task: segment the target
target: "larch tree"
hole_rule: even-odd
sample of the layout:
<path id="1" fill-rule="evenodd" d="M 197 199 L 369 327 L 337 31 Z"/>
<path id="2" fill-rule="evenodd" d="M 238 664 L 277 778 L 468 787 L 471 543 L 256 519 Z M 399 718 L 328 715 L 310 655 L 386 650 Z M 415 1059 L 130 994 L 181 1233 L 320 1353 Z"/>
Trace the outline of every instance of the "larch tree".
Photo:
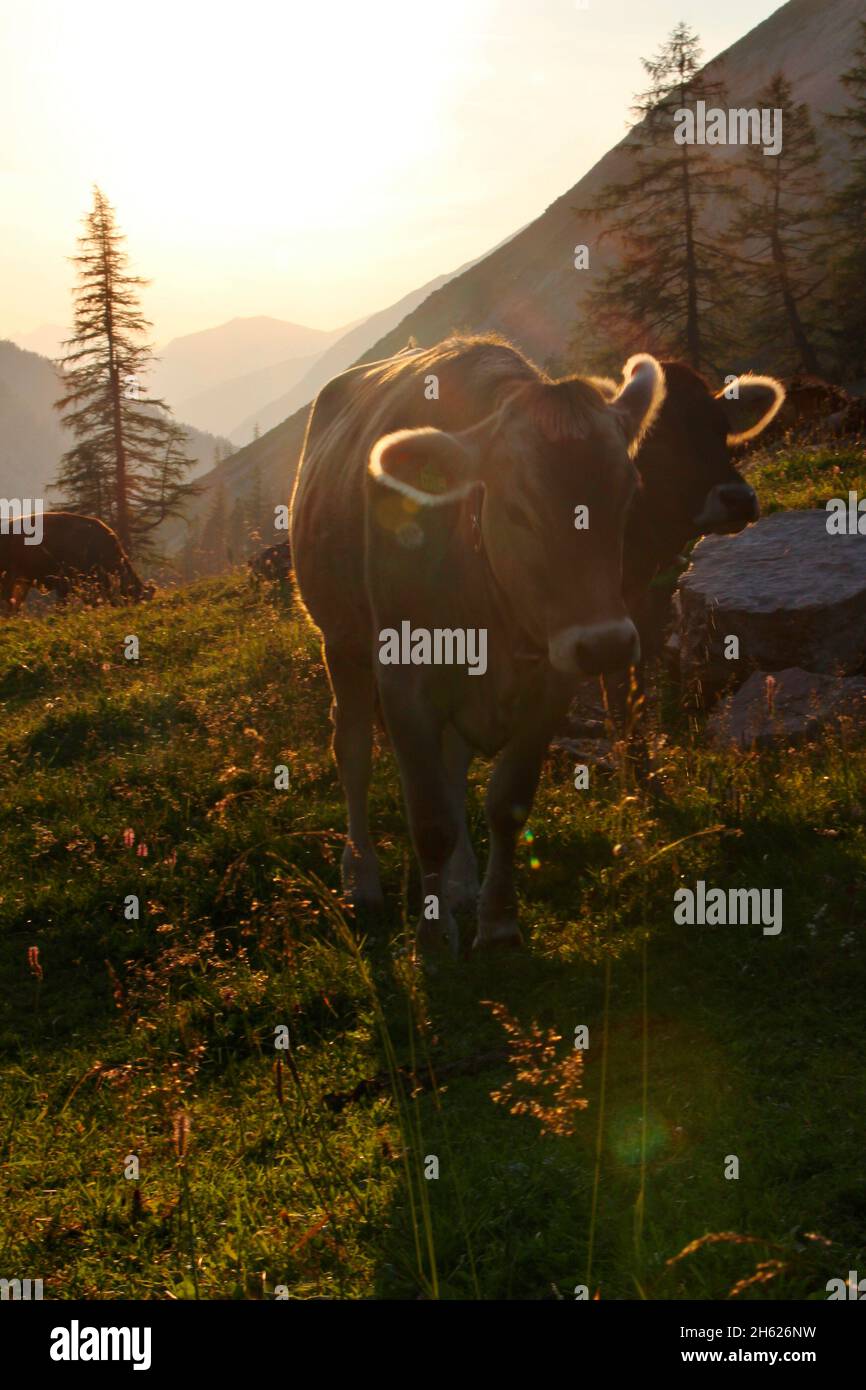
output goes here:
<path id="1" fill-rule="evenodd" d="M 588 338 L 591 356 L 600 367 L 609 368 L 638 347 L 685 359 L 696 369 L 706 368 L 721 351 L 728 271 L 722 239 L 706 230 L 704 214 L 709 201 L 730 193 L 729 174 L 707 146 L 675 141 L 676 113 L 703 99 L 709 105 L 726 101 L 724 83 L 703 73 L 698 36 L 684 23 L 679 23 L 655 58 L 642 60 L 650 85 L 635 97 L 632 113 L 638 123 L 625 147 L 633 168 L 628 178 L 606 185 L 592 206 L 577 210 L 603 224 L 599 242 L 612 235 L 617 240 L 618 259 L 589 291 L 584 304 L 583 325 L 571 344 L 575 356 L 585 355 Z"/>
<path id="2" fill-rule="evenodd" d="M 748 339 L 757 352 L 771 352 L 777 370 L 802 369 L 817 376 L 821 371 L 819 351 L 827 309 L 820 295 L 828 280 L 825 261 L 826 230 L 821 193 L 820 148 L 808 105 L 795 102 L 790 82 L 779 71 L 755 100 L 758 108 L 782 111 L 782 139 L 779 153 L 766 156 L 763 145 L 746 146 L 747 178 L 738 191 L 738 210 L 728 231 L 735 242 L 734 254 L 743 315 L 748 326 Z"/>
<path id="3" fill-rule="evenodd" d="M 148 396 L 141 385 L 154 359 L 147 335 L 152 326 L 140 311 L 139 290 L 149 282 L 128 272 L 129 260 L 113 208 L 97 186 L 76 255 L 72 259 L 79 280 L 74 291 L 74 327 L 61 363 L 65 393 L 55 405 L 77 441 L 63 456 L 56 483 L 72 509 L 97 515 L 113 527 L 125 548 L 142 547 L 147 537 L 163 520 L 180 512 L 186 498 L 198 490 L 197 485 L 184 480 L 193 461 L 186 456 L 186 437 L 164 401 Z"/>

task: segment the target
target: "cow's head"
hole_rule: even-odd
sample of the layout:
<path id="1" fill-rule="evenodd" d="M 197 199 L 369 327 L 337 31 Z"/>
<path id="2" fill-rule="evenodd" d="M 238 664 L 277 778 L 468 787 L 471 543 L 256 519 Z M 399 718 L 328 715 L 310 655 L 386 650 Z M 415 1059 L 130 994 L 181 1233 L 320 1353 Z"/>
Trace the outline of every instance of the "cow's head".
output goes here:
<path id="1" fill-rule="evenodd" d="M 654 523 L 676 532 L 676 548 L 704 533 L 729 534 L 738 532 L 759 516 L 756 493 L 736 470 L 731 449 L 759 435 L 777 413 L 785 397 L 784 388 L 774 378 L 745 374 L 714 395 L 702 377 L 682 362 L 664 362 L 667 395 L 650 434 L 639 451 L 638 466 L 644 486 L 643 508 Z"/>
<path id="2" fill-rule="evenodd" d="M 371 452 L 370 473 L 380 484 L 396 489 L 423 508 L 447 506 L 483 494 L 479 527 L 490 568 L 518 626 L 548 657 L 555 669 L 568 675 L 620 669 L 637 660 L 640 644 L 622 598 L 622 541 L 627 510 L 638 481 L 632 457 L 665 396 L 661 366 L 652 357 L 638 356 L 626 363 L 623 386 L 609 402 L 590 382 L 578 377 L 551 383 L 536 378 L 514 387 L 494 414 L 459 435 L 434 429 L 404 430 L 380 439 Z"/>

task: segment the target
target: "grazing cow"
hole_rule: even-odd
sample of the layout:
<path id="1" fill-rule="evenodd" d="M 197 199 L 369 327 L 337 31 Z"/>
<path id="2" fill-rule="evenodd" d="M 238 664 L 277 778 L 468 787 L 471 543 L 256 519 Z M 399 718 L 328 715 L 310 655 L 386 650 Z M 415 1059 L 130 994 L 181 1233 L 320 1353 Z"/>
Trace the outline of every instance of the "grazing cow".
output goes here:
<path id="1" fill-rule="evenodd" d="M 281 584 L 289 583 L 292 575 L 292 562 L 291 547 L 287 539 L 265 548 L 249 559 L 248 564 L 252 576 L 255 580 Z"/>
<path id="2" fill-rule="evenodd" d="M 312 411 L 293 498 L 291 536 L 297 584 L 308 612 L 321 631 L 333 694 L 334 750 L 348 805 L 348 837 L 342 860 L 344 889 L 358 902 L 381 903 L 381 886 L 366 813 L 376 696 L 396 755 L 425 897 L 419 944 L 458 943 L 453 907 L 477 896 L 477 871 L 465 821 L 466 772 L 474 754 L 499 755 L 485 799 L 492 848 L 478 906 L 476 946 L 520 942 L 513 877 L 516 839 L 530 813 L 544 754 L 581 674 L 624 668 L 638 658 L 637 636 L 621 595 L 622 535 L 637 476 L 630 458 L 665 394 L 661 367 L 652 357 L 636 356 L 625 365 L 623 387 L 609 403 L 592 383 L 578 377 L 554 383 L 506 342 L 493 338 L 453 338 L 433 348 L 350 369 L 322 389 Z"/>
<path id="3" fill-rule="evenodd" d="M 0 598 L 12 612 L 19 610 L 31 587 L 55 591 L 60 601 L 64 601 L 72 590 L 84 582 L 94 583 L 104 598 L 114 600 L 118 595 L 138 601 L 152 597 L 155 586 L 139 579 L 114 532 L 98 518 L 66 512 L 47 512 L 41 515 L 42 540 L 35 544 L 24 543 L 38 518 L 23 519 L 19 534 L 10 530 L 0 536 Z"/>

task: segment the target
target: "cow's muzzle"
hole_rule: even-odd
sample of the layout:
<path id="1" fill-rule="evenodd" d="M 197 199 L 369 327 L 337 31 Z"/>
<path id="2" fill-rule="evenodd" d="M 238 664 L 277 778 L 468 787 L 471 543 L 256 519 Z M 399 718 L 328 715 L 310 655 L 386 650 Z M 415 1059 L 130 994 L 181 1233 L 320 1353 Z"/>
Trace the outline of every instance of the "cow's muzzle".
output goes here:
<path id="1" fill-rule="evenodd" d="M 640 644 L 637 630 L 629 618 L 616 621 L 584 626 L 574 626 L 561 631 L 548 641 L 549 660 L 556 671 L 569 675 L 597 675 L 624 669 L 637 663 L 640 658 Z"/>
<path id="2" fill-rule="evenodd" d="M 759 506 L 757 497 L 751 486 L 742 482 L 715 485 L 706 496 L 702 510 L 694 519 L 694 524 L 702 533 L 729 534 L 737 533 L 759 518 Z"/>

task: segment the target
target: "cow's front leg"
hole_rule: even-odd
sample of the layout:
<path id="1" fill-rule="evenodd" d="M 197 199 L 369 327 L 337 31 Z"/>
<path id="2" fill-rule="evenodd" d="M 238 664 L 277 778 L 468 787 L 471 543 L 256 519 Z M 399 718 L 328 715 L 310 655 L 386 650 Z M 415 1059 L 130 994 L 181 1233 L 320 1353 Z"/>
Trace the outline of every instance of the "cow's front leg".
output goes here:
<path id="1" fill-rule="evenodd" d="M 494 769 L 487 791 L 486 809 L 490 835 L 490 855 L 480 895 L 477 932 L 473 948 L 500 945 L 522 945 L 522 938 L 518 922 L 517 903 L 514 879 L 514 865 L 517 839 L 530 814 L 553 724 L 515 739 L 505 747 Z"/>
<path id="2" fill-rule="evenodd" d="M 468 744 L 452 725 L 447 725 L 443 733 L 443 756 L 447 775 L 451 784 L 455 810 L 459 825 L 458 842 L 450 861 L 448 869 L 449 900 L 452 910 L 464 908 L 476 909 L 480 887 L 477 861 L 468 830 L 466 811 L 467 777 L 473 754 Z"/>
<path id="3" fill-rule="evenodd" d="M 423 694 L 416 686 L 397 680 L 380 679 L 380 694 L 385 721 L 398 763 L 409 825 L 421 875 L 423 903 L 415 937 L 420 948 L 448 946 L 456 955 L 459 947 L 458 929 L 450 906 L 448 882 L 450 862 L 459 841 L 460 820 L 456 810 L 454 790 L 443 758 L 442 721 L 425 702 Z"/>

